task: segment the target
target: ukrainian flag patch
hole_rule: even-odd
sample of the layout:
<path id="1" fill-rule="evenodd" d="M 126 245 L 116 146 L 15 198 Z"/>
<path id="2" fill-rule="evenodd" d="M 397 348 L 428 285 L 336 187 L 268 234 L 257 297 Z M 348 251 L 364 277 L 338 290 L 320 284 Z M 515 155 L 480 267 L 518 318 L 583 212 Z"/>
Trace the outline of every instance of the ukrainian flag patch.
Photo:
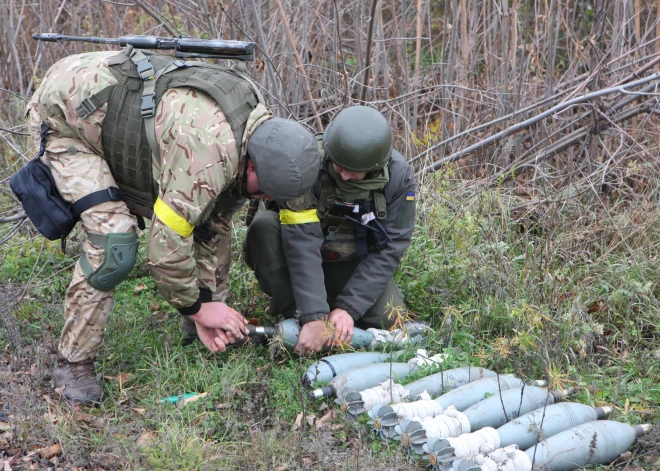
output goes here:
<path id="1" fill-rule="evenodd" d="M 406 197 L 406 201 L 414 201 L 415 199 L 415 192 L 413 191 L 408 191 Z"/>

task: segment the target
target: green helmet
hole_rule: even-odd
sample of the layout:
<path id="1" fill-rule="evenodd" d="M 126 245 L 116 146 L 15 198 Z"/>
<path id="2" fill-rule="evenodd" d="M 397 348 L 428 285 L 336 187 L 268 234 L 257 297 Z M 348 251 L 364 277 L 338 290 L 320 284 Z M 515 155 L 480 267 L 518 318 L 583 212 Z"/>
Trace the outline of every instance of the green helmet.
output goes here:
<path id="1" fill-rule="evenodd" d="M 342 168 L 350 171 L 367 172 L 382 168 L 388 161 L 391 155 L 392 147 L 392 132 L 388 122 L 384 116 L 376 110 L 365 106 L 352 106 L 341 111 L 330 124 L 323 137 L 323 145 L 324 153 L 335 163 Z"/>
<path id="2" fill-rule="evenodd" d="M 276 201 L 283 202 L 299 197 L 310 189 L 316 180 L 320 165 L 320 154 L 315 137 L 300 124 L 292 120 L 274 117 L 265 121 L 254 131 L 247 144 L 247 153 L 253 163 L 259 182 L 260 191 L 271 197 Z"/>

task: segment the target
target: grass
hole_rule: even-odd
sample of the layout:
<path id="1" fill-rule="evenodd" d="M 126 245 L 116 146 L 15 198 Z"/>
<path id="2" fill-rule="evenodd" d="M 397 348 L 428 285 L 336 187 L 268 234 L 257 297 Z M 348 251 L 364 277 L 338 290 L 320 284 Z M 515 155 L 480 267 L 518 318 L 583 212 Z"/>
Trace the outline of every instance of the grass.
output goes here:
<path id="1" fill-rule="evenodd" d="M 12 415 L 13 449 L 25 454 L 38 447 L 60 442 L 64 450 L 59 462 L 90 469 L 333 469 L 422 469 L 425 463 L 408 457 L 394 445 L 373 440 L 363 422 L 350 423 L 333 403 L 309 403 L 298 381 L 309 361 L 268 347 L 246 346 L 213 357 L 199 344 L 181 346 L 177 313 L 160 298 L 142 262 L 118 289 L 97 368 L 104 377 L 104 402 L 97 408 L 72 407 L 56 398 L 49 384 L 56 342 L 62 325 L 61 307 L 72 264 L 80 251 L 80 234 L 74 237 L 67 254 L 40 238 L 28 242 L 18 235 L 2 254 L 2 286 L 23 288 L 29 282 L 25 296 L 11 311 L 21 338 L 13 343 L 8 336 L 0 336 L 0 374 L 2 378 L 0 412 Z M 580 385 L 579 403 L 616 406 L 614 419 L 631 423 L 658 423 L 660 345 L 656 333 L 660 279 L 657 270 L 657 220 L 650 221 L 642 238 L 628 237 L 620 222 L 636 209 L 622 206 L 576 227 L 572 204 L 519 216 L 509 210 L 514 204 L 504 191 L 468 192 L 445 176 L 424 189 L 415 237 L 395 277 L 416 317 L 431 323 L 438 332 L 426 348 L 432 353 L 458 347 L 450 366 L 469 363 L 526 378 L 547 380 L 554 389 Z M 267 299 L 260 294 L 250 271 L 237 259 L 232 268 L 231 304 L 268 324 Z M 161 398 L 188 393 L 206 393 L 205 397 L 186 405 L 160 403 Z M 658 459 L 654 441 L 634 449 L 643 465 Z M 318 430 L 315 421 L 334 408 L 338 418 Z M 238 223 L 233 243 L 238 249 L 244 229 Z M 304 414 L 300 429 L 293 426 L 300 412 Z M 441 203 L 451 196 L 455 209 Z"/>

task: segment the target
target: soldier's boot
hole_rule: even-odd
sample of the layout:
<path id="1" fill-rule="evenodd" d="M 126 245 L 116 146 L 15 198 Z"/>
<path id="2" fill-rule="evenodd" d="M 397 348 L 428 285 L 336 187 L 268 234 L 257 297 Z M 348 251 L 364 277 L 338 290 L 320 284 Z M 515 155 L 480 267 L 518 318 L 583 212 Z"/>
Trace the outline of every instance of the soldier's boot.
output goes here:
<path id="1" fill-rule="evenodd" d="M 62 394 L 65 398 L 71 401 L 87 404 L 91 404 L 100 402 L 102 394 L 102 390 L 98 380 L 94 372 L 94 364 L 93 360 L 86 360 L 82 362 L 74 363 L 69 362 L 60 355 L 58 358 L 58 365 L 53 374 L 54 385 L 56 389 L 64 386 Z"/>
<path id="2" fill-rule="evenodd" d="M 181 318 L 180 330 L 183 338 L 181 342 L 183 346 L 189 345 L 199 339 L 196 327 L 195 322 L 184 316 Z"/>

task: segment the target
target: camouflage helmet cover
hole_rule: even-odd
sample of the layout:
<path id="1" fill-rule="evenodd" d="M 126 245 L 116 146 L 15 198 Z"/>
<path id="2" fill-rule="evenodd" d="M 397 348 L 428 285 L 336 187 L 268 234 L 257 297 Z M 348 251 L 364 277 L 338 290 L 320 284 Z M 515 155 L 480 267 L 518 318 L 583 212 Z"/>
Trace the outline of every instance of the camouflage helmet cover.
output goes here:
<path id="1" fill-rule="evenodd" d="M 314 183 L 317 177 L 320 165 L 320 153 L 314 136 L 300 124 L 292 120 L 275 117 L 263 122 L 248 140 L 247 147 L 248 156 L 252 160 L 259 183 L 260 190 L 277 202 L 284 202 L 298 197 L 307 192 Z"/>
<path id="2" fill-rule="evenodd" d="M 375 109 L 364 106 L 352 106 L 341 111 L 330 124 L 323 137 L 323 148 L 326 155 L 341 168 L 351 171 L 362 172 L 367 172 L 381 168 L 388 162 L 392 151 L 392 132 L 388 122 L 384 116 Z"/>

